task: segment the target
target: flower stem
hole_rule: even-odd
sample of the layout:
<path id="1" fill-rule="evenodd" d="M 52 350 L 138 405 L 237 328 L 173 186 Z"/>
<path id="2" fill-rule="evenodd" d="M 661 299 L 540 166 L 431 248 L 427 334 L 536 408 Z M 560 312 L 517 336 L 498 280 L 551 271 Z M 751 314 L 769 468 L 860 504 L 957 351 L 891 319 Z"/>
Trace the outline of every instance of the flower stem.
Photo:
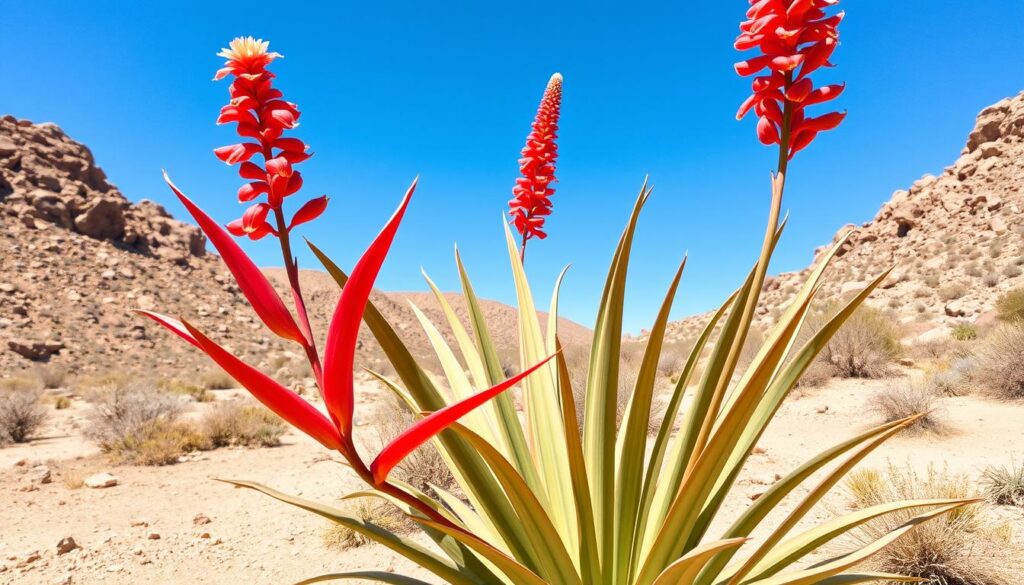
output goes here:
<path id="1" fill-rule="evenodd" d="M 525 255 L 528 237 L 525 232 L 522 236 L 522 240 L 520 250 L 520 255 L 521 263 L 525 264 Z"/>
<path id="2" fill-rule="evenodd" d="M 303 345 L 309 363 L 313 372 L 318 387 L 322 390 L 322 368 L 308 316 L 300 285 L 298 267 L 291 250 L 289 229 L 286 223 L 283 212 L 280 207 L 274 209 L 280 243 L 285 267 L 293 297 L 294 304 L 299 317 L 300 326 L 306 339 Z"/>

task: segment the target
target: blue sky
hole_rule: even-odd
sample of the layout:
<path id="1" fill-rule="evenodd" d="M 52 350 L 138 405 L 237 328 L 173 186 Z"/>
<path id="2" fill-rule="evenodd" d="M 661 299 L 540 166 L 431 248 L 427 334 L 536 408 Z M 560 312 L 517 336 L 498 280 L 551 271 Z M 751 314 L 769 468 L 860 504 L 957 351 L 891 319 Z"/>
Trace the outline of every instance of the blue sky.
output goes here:
<path id="1" fill-rule="evenodd" d="M 756 142 L 752 120 L 737 123 L 733 116 L 749 85 L 731 72 L 739 56 L 731 46 L 747 2 L 445 2 L 266 2 L 60 2 L 8 0 L 0 29 L 0 113 L 55 123 L 89 146 L 113 182 L 131 199 L 154 198 L 181 218 L 185 213 L 161 182 L 161 168 L 215 217 L 226 222 L 242 212 L 233 195 L 241 180 L 213 156 L 210 149 L 234 141 L 231 129 L 212 124 L 227 95 L 227 84 L 209 81 L 221 62 L 214 54 L 235 35 L 261 36 L 287 58 L 275 64 L 279 88 L 304 111 L 297 133 L 317 154 L 303 166 L 307 195 L 331 194 L 329 213 L 303 233 L 349 268 L 385 220 L 414 176 L 421 175 L 420 189 L 378 284 L 384 290 L 421 290 L 421 265 L 445 289 L 458 287 L 451 249 L 457 241 L 482 296 L 514 302 L 500 222 L 517 172 L 516 160 L 547 78 L 557 70 L 565 75 L 558 188 L 548 241 L 531 243 L 527 267 L 537 294 L 545 299 L 561 266 L 573 264 L 564 288 L 563 314 L 591 326 L 610 254 L 645 174 L 656 188 L 641 225 L 631 274 L 626 323 L 634 332 L 650 323 L 677 261 L 689 249 L 690 262 L 674 315 L 678 317 L 714 307 L 737 284 L 755 255 L 764 226 L 773 153 Z M 970 2 L 850 0 L 835 68 L 816 76 L 819 83 L 846 80 L 849 89 L 836 104 L 850 113 L 843 127 L 822 137 L 793 163 L 785 206 L 792 218 L 773 270 L 799 269 L 842 224 L 867 221 L 894 190 L 954 162 L 979 109 L 1024 89 L 1021 43 L 1024 5 L 1020 0 L 977 0 Z M 262 265 L 280 265 L 276 244 L 268 240 L 246 247 Z M 316 262 L 304 253 L 305 268 Z"/>

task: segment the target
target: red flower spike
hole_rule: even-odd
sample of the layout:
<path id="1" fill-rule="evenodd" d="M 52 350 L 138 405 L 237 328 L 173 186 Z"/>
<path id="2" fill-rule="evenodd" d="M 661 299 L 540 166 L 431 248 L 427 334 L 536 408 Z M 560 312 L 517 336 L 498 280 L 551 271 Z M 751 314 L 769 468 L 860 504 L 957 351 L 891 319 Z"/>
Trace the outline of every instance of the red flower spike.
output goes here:
<path id="1" fill-rule="evenodd" d="M 236 123 L 238 135 L 256 140 L 215 149 L 215 155 L 228 164 L 241 163 L 240 176 L 253 182 L 239 189 L 238 197 L 241 202 L 252 201 L 265 194 L 271 211 L 279 216 L 285 198 L 294 194 L 301 188 L 302 182 L 293 166 L 303 162 L 311 156 L 305 143 L 294 137 L 283 137 L 282 133 L 297 126 L 301 114 L 295 104 L 282 99 L 282 93 L 273 86 L 274 74 L 266 68 L 282 55 L 268 51 L 269 43 L 262 40 L 246 37 L 233 40 L 229 47 L 217 54 L 228 59 L 224 67 L 216 73 L 214 80 L 234 76 L 229 91 L 232 100 L 221 109 L 217 124 Z M 244 219 L 228 224 L 231 235 L 259 239 L 270 234 L 281 237 L 268 222 L 249 222 Z M 249 160 L 258 155 L 263 157 L 262 166 Z"/>
<path id="2" fill-rule="evenodd" d="M 256 312 L 271 331 L 283 338 L 295 341 L 304 346 L 307 342 L 278 294 L 260 270 L 241 249 L 231 236 L 175 186 L 165 172 L 164 179 L 199 225 L 203 232 L 214 246 L 233 275 L 240 289 Z"/>
<path id="3" fill-rule="evenodd" d="M 415 423 L 384 447 L 371 464 L 370 468 L 375 485 L 379 487 L 384 484 L 390 471 L 406 457 L 430 439 L 466 415 L 515 385 L 551 360 L 555 356 L 550 356 L 521 373 L 491 388 L 468 397 L 459 402 L 449 405 L 429 415 Z"/>
<path id="4" fill-rule="evenodd" d="M 524 177 L 517 179 L 513 192 L 514 198 L 509 202 L 511 222 L 523 238 L 524 253 L 526 241 L 534 237 L 543 239 L 547 235 L 543 230 L 546 215 L 550 215 L 552 204 L 550 198 L 555 192 L 551 185 L 555 180 L 555 166 L 558 155 L 556 142 L 561 103 L 563 79 L 560 73 L 555 73 L 550 79 L 543 96 L 520 160 L 520 171 Z"/>
<path id="5" fill-rule="evenodd" d="M 752 85 L 753 95 L 746 99 L 737 112 L 737 119 L 741 119 L 752 109 L 760 119 L 757 126 L 758 139 L 765 144 L 785 144 L 790 157 L 810 144 L 819 132 L 835 128 L 846 114 L 834 112 L 814 118 L 807 117 L 804 111 L 806 107 L 834 99 L 843 91 L 844 85 L 834 85 L 815 89 L 809 75 L 822 67 L 832 66 L 829 60 L 838 44 L 838 27 L 844 16 L 842 12 L 829 16 L 825 11 L 839 4 L 839 0 L 749 0 L 750 5 L 734 46 L 741 51 L 757 49 L 761 54 L 735 64 L 736 72 L 742 76 L 752 76 L 768 69 L 769 75 L 755 78 Z M 791 115 L 787 118 L 782 115 L 784 111 Z"/>
<path id="6" fill-rule="evenodd" d="M 354 391 L 353 370 L 358 334 L 364 311 L 375 281 L 416 187 L 418 177 L 409 188 L 397 210 L 357 263 L 343 289 L 332 318 L 328 332 L 324 352 L 323 398 L 328 410 L 344 436 L 351 436 L 354 405 Z"/>

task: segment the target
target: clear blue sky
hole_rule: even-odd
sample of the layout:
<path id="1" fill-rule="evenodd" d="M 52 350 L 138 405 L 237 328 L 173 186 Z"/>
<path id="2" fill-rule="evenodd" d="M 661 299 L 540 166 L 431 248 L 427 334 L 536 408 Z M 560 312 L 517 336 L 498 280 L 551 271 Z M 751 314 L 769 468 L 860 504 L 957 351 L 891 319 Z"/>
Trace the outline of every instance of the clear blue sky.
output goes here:
<path id="1" fill-rule="evenodd" d="M 482 296 L 513 302 L 500 221 L 517 171 L 516 160 L 546 81 L 555 70 L 565 75 L 558 190 L 548 241 L 532 243 L 527 266 L 537 294 L 545 299 L 560 267 L 573 263 L 564 291 L 563 314 L 590 326 L 613 246 L 645 173 L 657 188 L 640 229 L 630 281 L 627 327 L 635 331 L 649 324 L 676 262 L 688 248 L 691 261 L 674 315 L 681 316 L 713 307 L 736 285 L 755 255 L 765 217 L 773 153 L 756 142 L 752 120 L 739 123 L 732 118 L 749 85 L 732 73 L 732 40 L 748 3 L 742 0 L 703 2 L 459 2 L 437 3 L 403 2 L 67 2 L 6 0 L 0 26 L 0 113 L 59 124 L 73 137 L 91 146 L 100 165 L 130 199 L 154 198 L 180 217 L 185 213 L 161 182 L 160 169 L 166 167 L 178 185 L 225 223 L 242 211 L 233 198 L 240 179 L 213 156 L 210 149 L 234 141 L 231 129 L 213 124 L 228 85 L 209 81 L 221 62 L 214 54 L 237 34 L 262 37 L 287 58 L 275 64 L 279 88 L 304 111 L 299 135 L 317 154 L 303 166 L 307 195 L 331 194 L 331 209 L 304 233 L 348 268 L 385 220 L 414 176 L 421 175 L 421 187 L 378 284 L 384 290 L 422 290 L 421 265 L 446 289 L 458 287 L 451 252 L 457 241 Z M 777 256 L 775 270 L 797 270 L 843 224 L 867 221 L 894 190 L 954 162 L 979 109 L 1024 89 L 1024 4 L 1019 0 L 977 0 L 970 2 L 849 0 L 836 61 L 840 67 L 817 76 L 821 82 L 846 80 L 849 88 L 837 104 L 850 112 L 841 129 L 824 135 L 794 162 L 786 205 L 793 219 Z M 262 265 L 280 265 L 273 241 L 246 246 Z"/>

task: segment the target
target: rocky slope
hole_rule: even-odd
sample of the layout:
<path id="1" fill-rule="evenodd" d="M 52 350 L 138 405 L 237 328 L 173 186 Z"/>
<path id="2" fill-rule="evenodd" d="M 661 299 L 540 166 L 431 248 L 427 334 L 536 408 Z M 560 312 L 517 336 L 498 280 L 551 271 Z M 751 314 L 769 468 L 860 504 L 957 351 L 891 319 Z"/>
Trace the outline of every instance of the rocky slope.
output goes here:
<path id="1" fill-rule="evenodd" d="M 892 312 L 903 323 L 908 339 L 919 341 L 947 336 L 949 328 L 959 323 L 990 322 L 995 301 L 1005 291 L 1024 285 L 1024 241 L 1021 212 L 1024 207 L 1024 92 L 1015 97 L 1006 99 L 982 110 L 959 158 L 938 176 L 925 175 L 906 190 L 897 190 L 872 219 L 859 226 L 845 225 L 836 232 L 833 243 L 852 231 L 829 275 L 819 298 L 836 299 L 866 285 L 870 278 L 894 263 L 897 267 L 883 287 L 874 294 L 869 303 Z M 767 328 L 810 273 L 811 266 L 801 271 L 781 274 L 768 279 L 758 312 L 759 325 Z M 675 339 L 693 338 L 706 317 L 696 316 L 673 324 L 670 331 Z M 823 246 L 815 250 L 815 263 L 829 247 Z"/>
<path id="2" fill-rule="evenodd" d="M 187 377 L 210 367 L 205 358 L 130 312 L 134 307 L 187 316 L 232 350 L 263 367 L 295 378 L 304 373 L 296 348 L 268 335 L 215 255 L 205 253 L 205 239 L 196 227 L 174 220 L 162 207 L 146 199 L 134 204 L 107 180 L 88 148 L 68 137 L 52 123 L 35 124 L 6 115 L 0 122 L 0 378 L 47 361 L 78 374 L 98 374 L 119 371 Z M 374 300 L 419 356 L 431 355 L 428 343 L 408 303 L 412 299 L 439 325 L 445 321 L 433 297 L 427 294 L 377 293 Z M 337 298 L 337 287 L 325 273 L 310 272 L 302 274 L 315 328 L 323 332 Z M 496 343 L 510 354 L 516 345 L 514 309 L 489 301 L 483 305 L 496 336 Z M 381 367 L 379 351 L 365 331 L 360 346 L 362 365 Z M 587 338 L 589 331 L 571 322 L 563 323 L 563 335 L 571 340 Z M 267 271 L 283 290 L 285 281 L 279 271 Z M 462 305 L 452 294 L 452 302 L 464 317 Z"/>

